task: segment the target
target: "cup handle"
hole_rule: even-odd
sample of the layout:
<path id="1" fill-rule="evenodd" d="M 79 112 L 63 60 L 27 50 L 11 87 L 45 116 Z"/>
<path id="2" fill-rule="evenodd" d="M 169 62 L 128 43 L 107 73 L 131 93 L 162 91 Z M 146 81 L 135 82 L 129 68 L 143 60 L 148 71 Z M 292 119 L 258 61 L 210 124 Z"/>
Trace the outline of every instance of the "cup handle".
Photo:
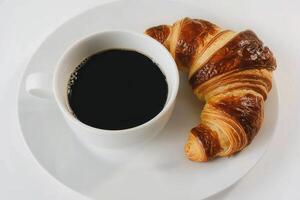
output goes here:
<path id="1" fill-rule="evenodd" d="M 53 98 L 52 81 L 52 76 L 49 74 L 38 72 L 37 73 L 33 73 L 27 76 L 25 87 L 26 90 L 30 95 L 44 99 L 51 99 Z"/>

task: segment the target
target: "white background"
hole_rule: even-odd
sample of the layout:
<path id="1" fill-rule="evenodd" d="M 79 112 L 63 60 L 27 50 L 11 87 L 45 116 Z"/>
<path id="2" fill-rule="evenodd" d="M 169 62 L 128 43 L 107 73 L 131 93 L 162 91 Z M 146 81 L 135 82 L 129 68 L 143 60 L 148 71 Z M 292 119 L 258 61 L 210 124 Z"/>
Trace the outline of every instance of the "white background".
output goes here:
<path id="1" fill-rule="evenodd" d="M 32 200 L 47 200 L 86 199 L 59 183 L 41 168 L 34 159 L 27 147 L 18 133 L 9 128 L 13 123 L 9 121 L 16 118 L 7 112 L 14 103 L 5 97 L 13 90 L 18 89 L 13 81 L 21 77 L 21 73 L 33 53 L 45 38 L 59 26 L 72 17 L 90 8 L 108 1 L 58 0 L 45 1 L 31 0 L 0 0 L 0 89 L 1 93 L 0 98 L 0 199 L 9 200 L 27 199 Z M 208 199 L 210 200 L 261 199 L 300 199 L 299 179 L 300 175 L 300 118 L 299 114 L 300 96 L 299 90 L 300 76 L 300 1 L 242 1 L 234 0 L 223 1 L 219 0 L 207 1 L 194 1 L 190 0 L 186 2 L 198 4 L 206 9 L 222 10 L 225 14 L 235 12 L 238 18 L 245 18 L 250 21 L 244 13 L 251 12 L 256 12 L 256 19 L 266 23 L 263 37 L 267 40 L 266 35 L 271 34 L 278 40 L 272 42 L 274 51 L 277 56 L 278 68 L 275 75 L 279 91 L 280 105 L 278 128 L 275 136 L 266 154 L 258 164 L 240 181 L 232 187 Z M 272 25 L 267 24 L 272 20 Z"/>

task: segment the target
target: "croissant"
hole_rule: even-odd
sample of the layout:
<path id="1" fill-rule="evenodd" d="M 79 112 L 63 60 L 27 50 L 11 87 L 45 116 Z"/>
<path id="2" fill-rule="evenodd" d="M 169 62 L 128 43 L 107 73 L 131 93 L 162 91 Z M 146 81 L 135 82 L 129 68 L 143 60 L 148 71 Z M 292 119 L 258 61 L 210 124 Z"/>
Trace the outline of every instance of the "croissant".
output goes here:
<path id="1" fill-rule="evenodd" d="M 257 134 L 262 124 L 264 113 L 264 102 L 272 86 L 272 73 L 276 68 L 276 61 L 272 53 L 269 48 L 264 46 L 261 40 L 250 30 L 243 31 L 238 33 L 230 30 L 223 30 L 219 27 L 205 20 L 185 18 L 176 22 L 172 25 L 160 25 L 147 29 L 145 33 L 158 41 L 167 48 L 177 63 L 178 68 L 188 73 L 189 81 L 194 93 L 200 100 L 206 102 L 200 116 L 200 123 L 190 131 L 187 142 L 185 146 L 185 153 L 190 160 L 199 162 L 208 161 L 216 157 L 223 157 L 232 155 L 240 151 L 250 144 L 253 139 Z"/>

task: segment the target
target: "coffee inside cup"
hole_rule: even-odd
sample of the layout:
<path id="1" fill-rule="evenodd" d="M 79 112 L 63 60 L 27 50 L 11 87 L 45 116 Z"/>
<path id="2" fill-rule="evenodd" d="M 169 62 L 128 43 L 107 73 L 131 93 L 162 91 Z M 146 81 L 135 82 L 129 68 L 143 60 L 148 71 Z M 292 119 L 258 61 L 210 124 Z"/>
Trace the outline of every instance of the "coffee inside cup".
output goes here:
<path id="1" fill-rule="evenodd" d="M 130 128 L 143 124 L 155 117 L 164 107 L 168 94 L 168 87 L 165 75 L 163 74 L 158 65 L 147 56 L 133 50 L 115 49 L 111 49 L 96 53 L 83 60 L 76 68 L 69 79 L 67 92 L 69 108 L 74 116 L 80 121 L 90 126 L 97 128 L 111 130 L 118 130 Z"/>

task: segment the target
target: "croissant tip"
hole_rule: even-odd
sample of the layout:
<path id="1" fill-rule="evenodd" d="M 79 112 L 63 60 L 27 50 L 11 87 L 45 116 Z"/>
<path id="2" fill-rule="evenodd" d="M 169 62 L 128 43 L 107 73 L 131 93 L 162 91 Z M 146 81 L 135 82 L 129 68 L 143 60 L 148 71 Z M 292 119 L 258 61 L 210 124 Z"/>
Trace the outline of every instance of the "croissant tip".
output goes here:
<path id="1" fill-rule="evenodd" d="M 155 26 L 147 29 L 145 32 L 145 34 L 153 38 L 162 44 L 166 43 L 165 42 L 168 38 L 171 32 L 170 30 L 170 26 L 168 25 L 158 25 L 160 26 Z"/>
<path id="2" fill-rule="evenodd" d="M 208 161 L 208 159 L 206 155 L 202 145 L 200 141 L 192 134 L 190 134 L 187 142 L 185 146 L 185 153 L 189 160 L 199 162 L 204 162 Z"/>

